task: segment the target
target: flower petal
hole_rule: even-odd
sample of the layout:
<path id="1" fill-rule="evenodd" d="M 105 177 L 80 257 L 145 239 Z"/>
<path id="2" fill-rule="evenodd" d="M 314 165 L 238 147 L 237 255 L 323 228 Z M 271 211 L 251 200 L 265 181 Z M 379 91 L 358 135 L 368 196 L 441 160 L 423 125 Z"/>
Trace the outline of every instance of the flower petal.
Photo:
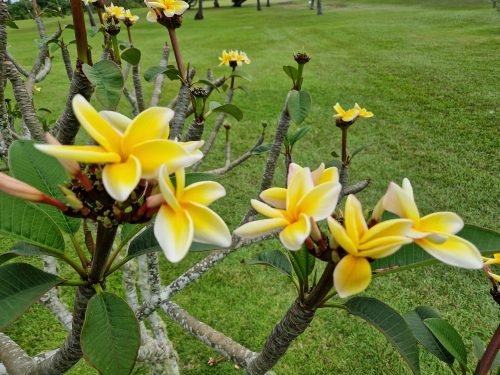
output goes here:
<path id="1" fill-rule="evenodd" d="M 333 276 L 334 280 L 334 286 L 341 298 L 345 298 L 364 291 L 368 287 L 371 282 L 372 275 L 371 274 L 371 267 L 369 261 L 365 258 L 358 257 L 348 254 L 336 265 Z"/>
<path id="2" fill-rule="evenodd" d="M 220 184 L 214 181 L 202 181 L 190 185 L 186 187 L 184 191 L 183 200 L 200 204 L 207 206 L 214 202 L 216 200 L 222 197 L 226 194 L 225 188 Z"/>
<path id="3" fill-rule="evenodd" d="M 413 220 L 417 226 L 418 225 L 420 217 L 417 206 L 414 201 L 412 192 L 404 190 L 395 183 L 391 182 L 385 195 L 384 196 L 384 209 L 397 215 L 403 218 L 407 218 Z"/>
<path id="4" fill-rule="evenodd" d="M 111 111 L 100 111 L 99 114 L 102 117 L 116 129 L 123 133 L 125 132 L 132 122 L 133 121 L 129 118 L 117 112 Z"/>
<path id="5" fill-rule="evenodd" d="M 260 199 L 266 203 L 271 205 L 276 208 L 281 209 L 286 209 L 286 200 L 287 190 L 284 188 L 273 187 L 265 190 L 259 195 Z"/>
<path id="6" fill-rule="evenodd" d="M 155 140 L 168 137 L 169 122 L 173 117 L 174 112 L 170 109 L 165 107 L 151 107 L 140 113 L 134 118 L 124 134 L 123 139 L 123 149 L 125 153 L 130 153 L 133 147 L 147 141 Z"/>
<path id="7" fill-rule="evenodd" d="M 183 210 L 174 211 L 172 208 L 166 205 L 162 205 L 155 219 L 154 230 L 155 236 L 167 259 L 172 262 L 178 262 L 184 258 L 188 251 L 193 240 L 194 228 L 192 221 L 188 214 Z"/>
<path id="8" fill-rule="evenodd" d="M 267 234 L 278 228 L 282 228 L 288 225 L 290 223 L 284 219 L 272 218 L 274 219 L 269 219 L 259 220 L 247 223 L 234 230 L 233 233 L 243 238 L 254 238 L 263 235 Z"/>
<path id="9" fill-rule="evenodd" d="M 448 240 L 442 243 L 435 243 L 426 238 L 415 240 L 416 243 L 431 255 L 442 262 L 451 265 L 468 269 L 479 269 L 483 267 L 482 258 L 479 251 L 473 244 L 466 240 L 454 235 L 449 235 Z"/>
<path id="10" fill-rule="evenodd" d="M 189 4 L 187 2 L 181 1 L 174 1 L 175 14 L 180 15 L 181 15 L 189 8 Z"/>
<path id="11" fill-rule="evenodd" d="M 456 214 L 451 212 L 438 212 L 424 216 L 420 220 L 420 224 L 417 229 L 424 232 L 441 232 L 454 234 L 458 232 L 463 228 L 464 224 L 463 220 Z"/>
<path id="12" fill-rule="evenodd" d="M 330 167 L 323 171 L 319 178 L 319 179 L 315 184 L 317 185 L 329 182 L 339 183 L 339 176 L 338 169 L 335 167 Z"/>
<path id="13" fill-rule="evenodd" d="M 358 253 L 357 244 L 351 239 L 343 226 L 339 222 L 332 218 L 328 216 L 327 220 L 330 231 L 335 240 L 339 245 L 341 247 L 350 254 L 355 255 Z"/>
<path id="14" fill-rule="evenodd" d="M 342 115 L 346 112 L 344 110 L 338 102 L 334 105 L 334 109 L 337 113 L 337 114 L 341 116 Z"/>
<path id="15" fill-rule="evenodd" d="M 162 164 L 166 164 L 167 170 L 171 173 L 176 171 L 177 169 L 190 166 L 195 162 L 191 156 L 176 142 L 164 139 L 159 139 L 141 143 L 132 149 L 132 154 L 140 160 L 142 168 L 142 178 L 152 178 L 156 177 L 158 169 Z"/>
<path id="16" fill-rule="evenodd" d="M 369 241 L 365 243 L 359 245 L 359 251 L 358 255 L 361 256 L 376 259 L 383 258 L 391 255 L 400 249 L 402 245 L 408 244 L 413 242 L 411 238 L 400 236 L 386 236 L 384 237 L 376 238 Z"/>
<path id="17" fill-rule="evenodd" d="M 310 219 L 306 214 L 301 214 L 298 221 L 288 225 L 281 231 L 279 236 L 282 243 L 288 250 L 299 250 L 306 239 L 309 235 L 311 230 L 311 224 Z"/>
<path id="18" fill-rule="evenodd" d="M 314 183 L 309 168 L 300 168 L 294 172 L 293 176 L 287 189 L 287 193 L 286 206 L 287 210 L 291 213 L 297 212 L 297 205 L 302 198 L 314 187 Z"/>
<path id="19" fill-rule="evenodd" d="M 59 158 L 64 159 L 75 160 L 84 163 L 115 163 L 120 161 L 121 159 L 120 155 L 116 153 L 106 151 L 103 147 L 97 146 L 84 146 L 62 145 L 35 144 L 35 148 L 44 153 Z"/>
<path id="20" fill-rule="evenodd" d="M 72 104 L 74 113 L 79 122 L 94 140 L 109 152 L 121 153 L 121 140 L 122 136 L 118 130 L 117 130 L 102 117 L 99 114 L 85 98 L 82 95 L 78 94 L 73 97 Z"/>
<path id="21" fill-rule="evenodd" d="M 283 212 L 280 210 L 273 208 L 262 202 L 254 199 L 252 199 L 251 202 L 252 207 L 259 213 L 267 217 L 272 218 L 284 218 Z"/>
<path id="22" fill-rule="evenodd" d="M 122 163 L 106 164 L 103 169 L 102 174 L 103 185 L 110 196 L 117 201 L 121 202 L 126 200 L 130 194 L 136 187 L 139 182 L 141 174 L 141 167 L 138 159 L 131 155 L 126 162 Z"/>
<path id="23" fill-rule="evenodd" d="M 172 209 L 176 211 L 181 208 L 179 203 L 177 200 L 175 190 L 169 176 L 168 171 L 165 165 L 162 165 L 159 171 L 159 176 L 158 180 L 161 193 L 166 202 Z"/>
<path id="24" fill-rule="evenodd" d="M 410 229 L 413 223 L 410 219 L 393 219 L 391 220 L 387 220 L 379 223 L 370 228 L 360 239 L 360 243 L 365 243 L 374 239 L 387 236 L 406 236 Z"/>
<path id="25" fill-rule="evenodd" d="M 148 12 L 146 17 L 147 21 L 152 22 L 157 22 L 157 17 L 156 12 L 152 11 L 148 11 Z"/>
<path id="26" fill-rule="evenodd" d="M 368 230 L 367 225 L 364 218 L 361 204 L 358 199 L 354 195 L 350 194 L 346 199 L 345 210 L 345 216 L 344 214 L 346 232 L 351 239 L 357 243 L 360 239 Z"/>
<path id="27" fill-rule="evenodd" d="M 212 210 L 200 204 L 191 202 L 183 204 L 192 220 L 194 227 L 194 241 L 204 243 L 212 244 L 223 247 L 228 247 L 231 243 L 231 234 L 225 222 Z"/>
<path id="28" fill-rule="evenodd" d="M 330 182 L 332 183 L 324 183 L 315 187 L 311 190 L 302 198 L 298 204 L 297 212 L 305 214 L 317 221 L 322 220 L 331 215 L 335 209 L 341 188 L 341 185 L 336 183 Z"/>

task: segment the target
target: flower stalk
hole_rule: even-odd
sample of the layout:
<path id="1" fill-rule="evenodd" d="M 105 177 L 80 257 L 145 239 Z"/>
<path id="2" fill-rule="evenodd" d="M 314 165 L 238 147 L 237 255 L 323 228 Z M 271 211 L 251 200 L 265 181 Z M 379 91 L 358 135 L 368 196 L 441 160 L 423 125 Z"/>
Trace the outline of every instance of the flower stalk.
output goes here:
<path id="1" fill-rule="evenodd" d="M 80 63 L 85 64 L 90 64 L 89 51 L 85 23 L 83 7 L 81 0 L 71 0 L 71 8 L 73 20 L 74 30 L 77 49 L 77 56 Z"/>

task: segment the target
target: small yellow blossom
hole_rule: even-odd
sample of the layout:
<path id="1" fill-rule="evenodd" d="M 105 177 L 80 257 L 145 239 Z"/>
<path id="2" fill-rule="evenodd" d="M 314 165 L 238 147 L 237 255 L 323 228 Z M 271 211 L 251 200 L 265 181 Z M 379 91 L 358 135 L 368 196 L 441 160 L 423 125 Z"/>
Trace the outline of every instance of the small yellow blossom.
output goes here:
<path id="1" fill-rule="evenodd" d="M 172 17 L 175 15 L 181 15 L 189 8 L 189 4 L 183 1 L 179 0 L 165 0 L 151 1 L 145 0 L 145 4 L 150 10 L 147 14 L 147 20 L 151 22 L 157 22 L 158 17 L 156 12 L 159 11 L 163 13 L 167 17 Z"/>
<path id="2" fill-rule="evenodd" d="M 337 120 L 343 123 L 351 123 L 355 121 L 358 117 L 367 118 L 373 117 L 373 113 L 368 111 L 364 108 L 362 108 L 356 103 L 354 107 L 346 111 L 341 107 L 339 103 L 335 104 L 334 108 L 337 113 L 334 116 Z"/>
<path id="3" fill-rule="evenodd" d="M 224 51 L 223 49 L 222 54 L 219 58 L 220 63 L 219 66 L 222 65 L 235 67 L 236 66 L 240 66 L 244 64 L 250 64 L 251 60 L 248 57 L 246 53 L 242 51 L 238 52 L 237 50 L 230 50 L 228 53 L 225 49 Z"/>
<path id="4" fill-rule="evenodd" d="M 500 265 L 500 253 L 495 253 L 493 257 L 493 258 L 482 257 L 485 263 L 483 263 L 487 266 L 492 265 Z M 494 280 L 500 283 L 500 275 L 498 275 L 490 271 L 487 271 L 488 275 Z"/>
<path id="5" fill-rule="evenodd" d="M 125 8 L 116 6 L 111 3 L 110 6 L 105 6 L 105 12 L 103 15 L 104 21 L 108 22 L 110 20 L 114 20 L 116 23 L 120 20 L 124 20 L 125 18 Z"/>
<path id="6" fill-rule="evenodd" d="M 136 23 L 139 18 L 139 16 L 135 15 L 132 14 L 129 8 L 125 12 L 124 18 L 124 22 L 127 26 L 131 26 Z"/>

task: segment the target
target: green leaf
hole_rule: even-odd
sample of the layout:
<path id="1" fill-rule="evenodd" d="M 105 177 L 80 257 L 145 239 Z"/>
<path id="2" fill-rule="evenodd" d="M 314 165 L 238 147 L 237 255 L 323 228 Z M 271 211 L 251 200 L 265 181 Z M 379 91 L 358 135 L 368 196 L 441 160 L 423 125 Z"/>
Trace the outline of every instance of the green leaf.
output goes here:
<path id="1" fill-rule="evenodd" d="M 460 335 L 451 324 L 444 320 L 439 318 L 429 318 L 424 320 L 424 323 L 436 338 L 442 345 L 459 363 L 463 368 L 467 368 L 467 351 Z"/>
<path id="2" fill-rule="evenodd" d="M 250 74 L 242 70 L 235 71 L 237 72 L 232 73 L 230 77 L 232 76 L 241 78 L 249 82 L 253 81 L 252 80 L 252 78 Z"/>
<path id="3" fill-rule="evenodd" d="M 104 292 L 94 296 L 89 300 L 81 336 L 81 346 L 86 360 L 102 374 L 111 375 L 117 375 L 130 374 L 135 364 L 140 344 L 139 325 L 133 311 L 125 301 L 112 293 Z"/>
<path id="4" fill-rule="evenodd" d="M 214 106 L 210 106 L 211 111 L 214 112 L 222 112 L 227 114 L 233 117 L 238 121 L 241 121 L 243 117 L 243 112 L 236 106 L 232 104 L 223 104 L 225 105 Z"/>
<path id="5" fill-rule="evenodd" d="M 288 139 L 289 144 L 293 147 L 295 143 L 305 136 L 311 129 L 311 127 L 302 127 L 304 128 L 299 128 L 296 132 L 292 134 L 287 137 Z"/>
<path id="6" fill-rule="evenodd" d="M 166 67 L 158 66 L 152 66 L 154 67 L 150 67 L 144 71 L 144 79 L 148 82 L 149 82 L 153 80 L 157 77 L 157 75 L 165 73 L 167 70 L 167 68 Z"/>
<path id="7" fill-rule="evenodd" d="M 282 251 L 278 250 L 274 250 L 270 251 L 265 251 L 258 254 L 257 256 L 250 260 L 245 262 L 250 265 L 261 264 L 270 266 L 276 269 L 289 277 L 293 279 L 292 266 L 288 258 Z"/>
<path id="8" fill-rule="evenodd" d="M 215 181 L 217 177 L 212 174 L 200 172 L 194 172 L 192 173 L 187 173 L 185 176 L 185 185 L 186 187 L 190 185 L 198 182 L 207 181 Z M 171 177 L 172 184 L 173 182 L 174 187 L 176 187 L 176 179 L 175 175 Z"/>
<path id="9" fill-rule="evenodd" d="M 132 65 L 138 65 L 140 61 L 141 57 L 141 51 L 134 47 L 132 47 L 125 50 L 121 53 L 121 59 L 127 62 Z"/>
<path id="10" fill-rule="evenodd" d="M 123 242 L 127 242 L 133 238 L 144 226 L 144 224 L 138 224 L 124 223 L 121 228 L 120 235 L 120 240 Z"/>
<path id="11" fill-rule="evenodd" d="M 57 225 L 47 214 L 34 204 L 23 200 L 14 198 L 4 193 L 0 192 L 0 234 L 39 246 L 46 249 L 61 253 L 64 252 L 65 245 L 63 237 Z"/>
<path id="12" fill-rule="evenodd" d="M 291 78 L 294 83 L 295 83 L 298 78 L 299 73 L 298 72 L 297 68 L 290 66 L 286 65 L 288 66 L 283 66 L 283 69 L 286 74 Z"/>
<path id="13" fill-rule="evenodd" d="M 18 25 L 11 19 L 7 19 L 5 22 L 5 25 L 11 28 L 15 29 L 19 29 Z"/>
<path id="14" fill-rule="evenodd" d="M 335 167 L 340 170 L 342 167 L 342 161 L 338 159 L 335 159 L 331 160 L 326 163 L 325 164 L 325 168 Z"/>
<path id="15" fill-rule="evenodd" d="M 14 245 L 10 250 L 0 255 L 0 265 L 10 260 L 19 256 L 58 256 L 52 252 L 48 251 L 36 246 L 23 242 L 19 242 Z"/>
<path id="16" fill-rule="evenodd" d="M 201 79 L 196 82 L 196 83 L 201 84 L 203 84 L 212 88 L 219 92 L 219 88 L 212 82 L 208 80 L 204 79 Z"/>
<path id="17" fill-rule="evenodd" d="M 65 198 L 58 186 L 64 185 L 68 179 L 68 175 L 62 165 L 56 159 L 37 150 L 34 146 L 34 142 L 25 140 L 20 140 L 13 143 L 9 150 L 9 166 L 13 176 L 18 179 L 23 181 L 50 196 L 64 202 Z M 66 216 L 59 210 L 52 206 L 46 205 L 39 205 L 39 208 L 52 218 L 57 225 L 66 233 L 74 233 L 78 231 L 81 221 L 80 219 L 72 218 Z"/>
<path id="18" fill-rule="evenodd" d="M 124 84 L 124 81 L 122 73 L 119 67 L 113 62 L 108 60 L 104 60 L 98 62 L 92 66 L 84 64 L 82 68 L 84 73 L 89 80 L 96 88 L 95 94 L 99 102 L 107 109 L 115 109 L 119 102 Z"/>
<path id="19" fill-rule="evenodd" d="M 0 267 L 0 329 L 3 329 L 15 320 L 44 294 L 52 288 L 62 282 L 63 280 L 52 274 L 44 272 L 28 264 L 22 263 L 11 263 Z"/>
<path id="20" fill-rule="evenodd" d="M 262 144 L 256 147 L 251 151 L 253 155 L 254 154 L 261 154 L 267 152 L 272 148 L 272 144 Z"/>
<path id="21" fill-rule="evenodd" d="M 476 336 L 473 336 L 472 339 L 473 347 L 473 351 L 477 361 L 481 360 L 485 351 L 485 347 L 481 339 Z M 497 354 L 494 360 L 490 369 L 491 373 L 495 373 L 494 372 L 498 367 L 500 367 L 500 352 L 497 352 Z"/>
<path id="22" fill-rule="evenodd" d="M 311 107 L 312 102 L 310 94 L 306 91 L 292 91 L 289 97 L 287 107 L 291 118 L 296 124 L 300 124 L 304 121 L 308 114 Z"/>
<path id="23" fill-rule="evenodd" d="M 441 344 L 427 327 L 424 323 L 424 320 L 430 318 L 440 318 L 439 314 L 437 313 L 429 307 L 421 306 L 412 311 L 408 312 L 404 317 L 405 321 L 415 337 L 420 344 L 440 360 L 449 365 L 452 365 L 454 361 L 454 357 Z"/>
<path id="24" fill-rule="evenodd" d="M 96 35 L 101 31 L 101 27 L 99 26 L 93 26 L 88 29 L 88 33 L 90 37 L 94 37 Z"/>
<path id="25" fill-rule="evenodd" d="M 180 80 L 181 78 L 179 71 L 172 65 L 168 65 L 170 66 L 167 66 L 167 71 L 166 69 L 165 75 L 171 80 Z"/>
<path id="26" fill-rule="evenodd" d="M 385 258 L 375 260 L 372 264 L 372 269 L 382 269 L 395 267 L 396 271 L 410 269 L 417 267 L 426 266 L 438 263 L 438 261 L 414 243 L 401 247 L 397 253 Z M 462 230 L 457 235 L 473 243 L 479 249 L 483 256 L 490 255 L 500 250 L 500 233 L 488 229 L 466 224 Z M 391 271 L 383 273 L 387 274 Z"/>
<path id="27" fill-rule="evenodd" d="M 301 285 L 305 283 L 309 275 L 313 272 L 316 258 L 310 254 L 306 248 L 302 247 L 299 251 L 288 251 L 287 253 L 289 257 L 292 266 L 298 278 Z"/>
<path id="28" fill-rule="evenodd" d="M 351 153 L 350 157 L 351 161 L 355 156 L 369 147 L 369 145 L 363 145 L 365 146 L 361 146 L 357 148 Z"/>
<path id="29" fill-rule="evenodd" d="M 413 374 L 420 374 L 418 350 L 416 341 L 406 323 L 399 313 L 381 301 L 370 297 L 355 297 L 347 301 L 344 305 L 350 313 L 362 318 L 379 330 L 397 350 L 405 362 L 407 363 Z"/>

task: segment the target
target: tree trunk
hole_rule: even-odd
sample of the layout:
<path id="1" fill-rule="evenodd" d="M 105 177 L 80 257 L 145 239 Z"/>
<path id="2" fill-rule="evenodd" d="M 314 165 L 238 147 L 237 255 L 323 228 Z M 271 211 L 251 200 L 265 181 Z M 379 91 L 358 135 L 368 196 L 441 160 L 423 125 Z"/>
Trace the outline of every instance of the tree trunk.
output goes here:
<path id="1" fill-rule="evenodd" d="M 198 10 L 195 16 L 195 20 L 202 20 L 204 18 L 203 13 L 203 0 L 199 0 L 198 3 Z"/>
<path id="2" fill-rule="evenodd" d="M 219 1 L 218 0 L 214 0 L 214 8 L 219 8 L 220 6 Z"/>
<path id="3" fill-rule="evenodd" d="M 260 11 L 261 11 L 262 7 L 261 9 L 261 1 L 259 0 L 257 0 L 257 10 Z"/>
<path id="4" fill-rule="evenodd" d="M 322 9 L 322 5 L 321 0 L 317 0 L 317 15 L 321 15 L 323 14 Z"/>

